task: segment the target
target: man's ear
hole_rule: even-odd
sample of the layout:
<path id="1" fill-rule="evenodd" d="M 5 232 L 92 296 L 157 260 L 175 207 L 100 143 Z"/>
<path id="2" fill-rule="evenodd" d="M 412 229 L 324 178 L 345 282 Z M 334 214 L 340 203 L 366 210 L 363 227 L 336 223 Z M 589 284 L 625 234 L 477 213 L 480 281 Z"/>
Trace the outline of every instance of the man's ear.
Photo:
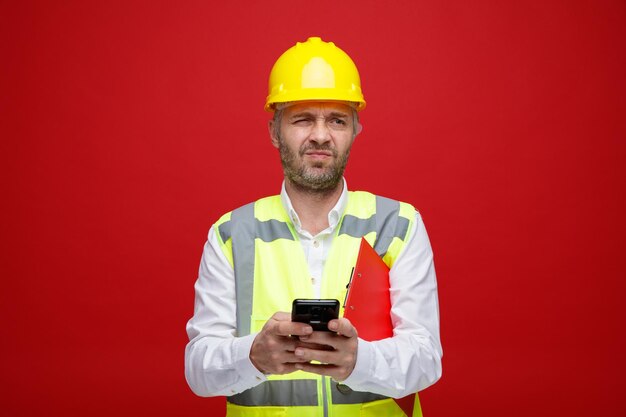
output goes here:
<path id="1" fill-rule="evenodd" d="M 352 136 L 352 140 L 356 139 L 357 135 L 358 137 L 360 132 L 363 131 L 363 126 L 361 123 L 357 122 L 356 123 L 356 129 L 354 129 L 354 135 Z"/>
<path id="2" fill-rule="evenodd" d="M 274 126 L 275 121 L 272 119 L 268 121 L 268 130 L 270 135 L 271 141 L 273 146 L 278 149 L 279 147 L 279 141 L 277 137 L 275 137 L 275 133 Z"/>

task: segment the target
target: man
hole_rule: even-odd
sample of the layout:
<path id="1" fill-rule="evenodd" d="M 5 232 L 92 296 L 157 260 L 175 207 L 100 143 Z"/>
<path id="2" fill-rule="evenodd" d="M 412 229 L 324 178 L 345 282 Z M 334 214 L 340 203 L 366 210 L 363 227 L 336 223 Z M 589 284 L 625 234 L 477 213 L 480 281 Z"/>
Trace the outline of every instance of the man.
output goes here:
<path id="1" fill-rule="evenodd" d="M 343 50 L 318 38 L 311 38 L 287 50 L 275 63 L 270 76 L 266 110 L 275 112 L 269 126 L 272 145 L 279 150 L 285 177 L 280 195 L 262 199 L 224 215 L 209 231 L 195 288 L 195 314 L 186 327 L 190 339 L 185 356 L 187 381 L 194 392 L 202 396 L 226 395 L 228 416 L 405 416 L 393 398 L 405 397 L 436 382 L 442 374 L 437 292 L 432 252 L 421 217 L 413 206 L 363 192 L 348 192 L 343 174 L 353 142 L 361 129 L 357 114 L 365 105 L 355 64 Z M 295 298 L 326 298 L 344 300 L 351 269 L 355 262 L 363 235 L 390 267 L 389 279 L 394 337 L 371 342 L 360 339 L 356 328 L 343 316 L 328 323 L 329 331 L 313 331 L 309 324 L 291 322 L 290 307 Z M 422 415 L 416 398 L 414 415 Z"/>

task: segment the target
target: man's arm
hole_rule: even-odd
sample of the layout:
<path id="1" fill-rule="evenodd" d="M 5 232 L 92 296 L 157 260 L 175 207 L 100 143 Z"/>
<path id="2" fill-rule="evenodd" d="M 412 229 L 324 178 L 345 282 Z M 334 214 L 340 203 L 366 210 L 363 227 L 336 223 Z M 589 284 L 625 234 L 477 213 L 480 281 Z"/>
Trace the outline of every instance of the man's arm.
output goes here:
<path id="1" fill-rule="evenodd" d="M 355 390 L 373 392 L 398 398 L 423 389 L 435 383 L 442 376 L 441 358 L 443 353 L 440 341 L 439 326 L 439 308 L 436 277 L 433 260 L 433 253 L 424 224 L 419 213 L 416 213 L 415 224 L 405 248 L 390 270 L 390 293 L 392 305 L 391 315 L 394 326 L 394 337 L 374 342 L 360 340 L 355 371 L 343 382 Z"/>
<path id="2" fill-rule="evenodd" d="M 249 357 L 250 349 L 255 338 L 254 334 L 239 338 L 235 338 L 236 324 L 236 305 L 234 271 L 221 250 L 215 234 L 215 229 L 211 228 L 205 245 L 199 270 L 199 275 L 195 285 L 195 294 L 194 315 L 187 325 L 187 332 L 190 340 L 185 351 L 185 375 L 188 383 L 193 392 L 201 396 L 232 395 L 253 387 L 267 378 L 252 364 Z"/>
<path id="3" fill-rule="evenodd" d="M 190 339 L 185 352 L 185 373 L 188 384 L 197 395 L 203 396 L 232 395 L 253 387 L 266 380 L 263 373 L 274 374 L 283 374 L 296 371 L 295 363 L 305 360 L 295 355 L 295 347 L 308 344 L 298 341 L 297 336 L 309 335 L 313 330 L 308 324 L 291 322 L 290 313 L 278 312 L 270 318 L 259 333 L 241 337 L 235 337 L 236 323 L 236 301 L 234 271 L 221 251 L 213 228 L 211 228 L 204 250 L 199 271 L 199 276 L 195 286 L 195 301 L 194 316 L 187 324 L 187 332 Z"/>

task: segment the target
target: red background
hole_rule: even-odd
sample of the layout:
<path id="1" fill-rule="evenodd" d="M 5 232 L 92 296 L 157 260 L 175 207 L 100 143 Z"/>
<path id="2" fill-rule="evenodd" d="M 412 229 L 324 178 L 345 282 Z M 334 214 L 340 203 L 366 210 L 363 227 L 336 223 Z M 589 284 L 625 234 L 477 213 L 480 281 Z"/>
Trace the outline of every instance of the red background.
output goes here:
<path id="1" fill-rule="evenodd" d="M 368 106 L 362 114 L 364 130 L 355 143 L 346 176 L 351 189 L 364 189 L 414 203 L 424 216 L 435 252 L 440 292 L 444 369 L 443 380 L 421 394 L 426 416 L 623 416 L 626 412 L 623 400 L 625 259 L 626 7 L 624 1 L 560 1 L 515 2 L 467 1 L 197 2 L 112 1 L 0 2 L 1 208 L 1 407 L 4 416 L 133 415 L 193 416 L 220 414 L 224 399 L 197 399 L 186 386 L 183 375 L 184 328 L 193 308 L 193 285 L 207 229 L 222 213 L 259 197 L 279 192 L 281 174 L 278 157 L 269 140 L 263 108 L 268 73 L 275 59 L 295 42 L 315 35 L 335 42 L 352 56 L 360 70 Z"/>

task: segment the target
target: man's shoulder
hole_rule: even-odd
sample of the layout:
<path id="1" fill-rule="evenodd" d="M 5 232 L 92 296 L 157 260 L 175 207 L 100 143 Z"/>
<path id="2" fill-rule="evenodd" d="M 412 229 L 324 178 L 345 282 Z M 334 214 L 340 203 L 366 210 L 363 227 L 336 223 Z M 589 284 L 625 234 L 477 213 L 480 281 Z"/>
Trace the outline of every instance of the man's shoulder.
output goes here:
<path id="1" fill-rule="evenodd" d="M 235 220 L 240 216 L 237 215 L 244 215 L 249 212 L 250 214 L 254 215 L 255 211 L 255 208 L 260 207 L 265 210 L 270 209 L 278 205 L 282 204 L 281 202 L 280 195 L 273 195 L 260 198 L 256 200 L 240 206 L 230 211 L 223 214 L 215 224 L 215 225 L 219 225 L 232 220 L 234 215 Z"/>
<path id="2" fill-rule="evenodd" d="M 404 210 L 413 210 L 417 211 L 413 205 L 413 204 L 395 198 L 373 193 L 368 191 L 349 191 L 350 199 L 351 199 L 356 201 L 361 204 L 369 202 L 378 204 L 399 205 L 407 208 Z"/>

